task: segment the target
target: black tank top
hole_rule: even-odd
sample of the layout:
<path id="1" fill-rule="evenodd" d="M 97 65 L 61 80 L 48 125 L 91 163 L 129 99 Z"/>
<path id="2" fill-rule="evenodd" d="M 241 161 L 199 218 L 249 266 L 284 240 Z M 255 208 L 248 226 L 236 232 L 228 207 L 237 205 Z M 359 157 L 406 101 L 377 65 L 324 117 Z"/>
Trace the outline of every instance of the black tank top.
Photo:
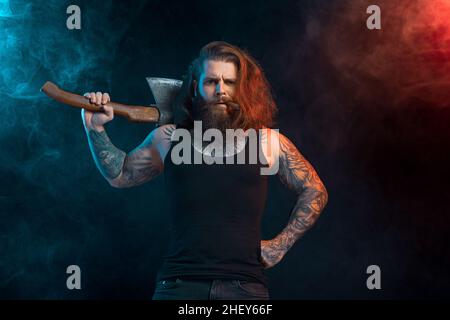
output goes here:
<path id="1" fill-rule="evenodd" d="M 164 164 L 165 183 L 170 203 L 171 223 L 171 243 L 158 274 L 157 281 L 175 277 L 197 279 L 230 279 L 267 282 L 260 256 L 261 252 L 260 245 L 260 223 L 265 206 L 267 190 L 267 176 L 261 175 L 260 168 L 263 166 L 258 159 L 257 164 L 249 164 L 249 145 L 248 140 L 244 149 L 246 158 L 245 164 L 237 164 L 237 155 L 235 155 L 234 164 L 174 164 L 171 159 L 172 148 L 177 142 L 173 142 L 165 159 Z M 197 151 L 191 144 L 191 157 Z"/>

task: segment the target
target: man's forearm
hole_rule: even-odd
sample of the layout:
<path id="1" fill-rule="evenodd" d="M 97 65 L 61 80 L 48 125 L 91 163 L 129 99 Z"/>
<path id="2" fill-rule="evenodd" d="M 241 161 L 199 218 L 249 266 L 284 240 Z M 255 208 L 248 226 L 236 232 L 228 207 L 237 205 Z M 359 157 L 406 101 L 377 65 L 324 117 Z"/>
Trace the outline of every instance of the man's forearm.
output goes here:
<path id="1" fill-rule="evenodd" d="M 304 233 L 313 226 L 327 202 L 328 196 L 325 188 L 318 189 L 312 188 L 307 188 L 299 195 L 295 206 L 292 212 L 288 223 L 284 229 L 273 239 L 275 248 L 279 249 L 284 255 Z"/>
<path id="2" fill-rule="evenodd" d="M 293 210 L 287 225 L 276 237 L 270 240 L 262 240 L 261 246 L 263 263 L 266 267 L 272 267 L 280 261 L 294 244 L 315 222 L 326 204 L 328 196 L 324 186 L 317 188 L 306 188 L 299 196 L 295 207 Z"/>
<path id="3" fill-rule="evenodd" d="M 122 170 L 126 156 L 126 153 L 113 145 L 109 138 L 104 130 L 100 132 L 94 129 L 86 129 L 87 135 L 91 152 L 95 162 L 98 168 L 102 174 L 108 181 L 118 177 Z"/>

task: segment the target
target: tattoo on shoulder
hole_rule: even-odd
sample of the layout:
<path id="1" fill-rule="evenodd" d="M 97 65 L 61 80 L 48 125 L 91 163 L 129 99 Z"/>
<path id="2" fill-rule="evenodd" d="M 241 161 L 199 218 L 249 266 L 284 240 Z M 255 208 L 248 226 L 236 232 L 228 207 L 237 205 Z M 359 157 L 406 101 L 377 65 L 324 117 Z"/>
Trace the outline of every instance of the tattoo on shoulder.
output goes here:
<path id="1" fill-rule="evenodd" d="M 306 160 L 295 146 L 289 139 L 282 135 L 280 135 L 280 178 L 285 185 L 291 189 L 298 192 L 303 191 L 304 187 L 315 186 L 321 186 L 322 183 L 316 172 L 310 163 Z"/>

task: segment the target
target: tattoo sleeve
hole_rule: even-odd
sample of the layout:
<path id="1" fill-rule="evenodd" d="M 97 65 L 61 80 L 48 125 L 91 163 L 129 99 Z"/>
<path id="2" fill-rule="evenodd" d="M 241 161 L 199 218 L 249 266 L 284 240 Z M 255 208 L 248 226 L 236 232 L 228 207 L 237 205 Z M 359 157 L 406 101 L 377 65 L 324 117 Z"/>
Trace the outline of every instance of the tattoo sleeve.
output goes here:
<path id="1" fill-rule="evenodd" d="M 284 136 L 280 134 L 280 168 L 278 174 L 282 182 L 290 189 L 298 194 L 297 200 L 286 227 L 273 239 L 274 243 L 271 247 L 285 254 L 292 246 L 315 222 L 328 201 L 328 194 L 325 187 L 312 166 L 301 154 L 292 142 Z"/>
<path id="2" fill-rule="evenodd" d="M 92 130 L 88 130 L 88 136 L 90 148 L 97 166 L 103 175 L 113 187 L 122 188 L 130 187 L 138 185 L 150 180 L 160 174 L 163 170 L 164 166 L 162 158 L 158 149 L 168 149 L 170 146 L 170 136 L 174 126 L 164 126 L 152 131 L 140 145 L 128 154 L 117 148 L 112 144 L 105 131 L 99 132 Z"/>
<path id="3" fill-rule="evenodd" d="M 142 184 L 152 179 L 161 173 L 163 169 L 163 164 L 157 150 L 151 147 L 147 144 L 144 144 L 134 150 L 126 157 L 123 170 L 121 176 L 113 182 L 114 187 L 122 188 L 134 186 Z"/>
<path id="4" fill-rule="evenodd" d="M 126 153 L 114 146 L 107 135 L 105 131 L 99 132 L 91 129 L 87 133 L 90 149 L 95 162 L 98 168 L 104 177 L 109 180 L 118 177 L 121 172 L 126 157 Z"/>

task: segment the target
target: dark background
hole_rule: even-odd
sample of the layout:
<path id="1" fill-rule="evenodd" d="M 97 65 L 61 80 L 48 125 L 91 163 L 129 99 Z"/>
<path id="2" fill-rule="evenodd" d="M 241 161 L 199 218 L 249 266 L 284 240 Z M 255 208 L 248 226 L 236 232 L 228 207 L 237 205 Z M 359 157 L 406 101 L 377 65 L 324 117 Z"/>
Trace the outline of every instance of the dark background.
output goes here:
<path id="1" fill-rule="evenodd" d="M 210 41 L 223 40 L 247 49 L 261 64 L 271 85 L 279 110 L 277 128 L 291 139 L 316 169 L 329 191 L 329 203 L 317 223 L 268 274 L 272 299 L 366 299 L 449 298 L 450 283 L 448 186 L 450 155 L 449 37 L 450 7 L 446 1 L 324 1 L 108 1 L 3 1 L 0 5 L 0 180 L 0 299 L 150 299 L 154 288 L 154 280 L 168 241 L 167 201 L 161 177 L 142 186 L 129 189 L 113 189 L 101 176 L 91 158 L 78 110 L 62 106 L 45 97 L 39 89 L 46 80 L 52 80 L 66 90 L 81 93 L 89 91 L 109 92 L 114 100 L 130 104 L 154 103 L 145 76 L 180 78 L 201 47 Z M 273 176 L 270 180 L 270 194 L 262 227 L 265 239 L 275 236 L 286 223 L 296 198 Z M 141 142 L 154 126 L 145 124 L 132 124 L 118 117 L 106 128 L 115 145 L 128 152 Z M 66 289 L 66 267 L 73 264 L 79 265 L 82 273 L 82 291 Z M 368 30 L 366 7 L 377 3 L 382 9 L 382 30 Z M 66 9 L 72 3 L 81 7 L 82 30 L 68 30 Z M 366 268 L 373 263 L 381 268 L 381 290 L 368 290 Z"/>

